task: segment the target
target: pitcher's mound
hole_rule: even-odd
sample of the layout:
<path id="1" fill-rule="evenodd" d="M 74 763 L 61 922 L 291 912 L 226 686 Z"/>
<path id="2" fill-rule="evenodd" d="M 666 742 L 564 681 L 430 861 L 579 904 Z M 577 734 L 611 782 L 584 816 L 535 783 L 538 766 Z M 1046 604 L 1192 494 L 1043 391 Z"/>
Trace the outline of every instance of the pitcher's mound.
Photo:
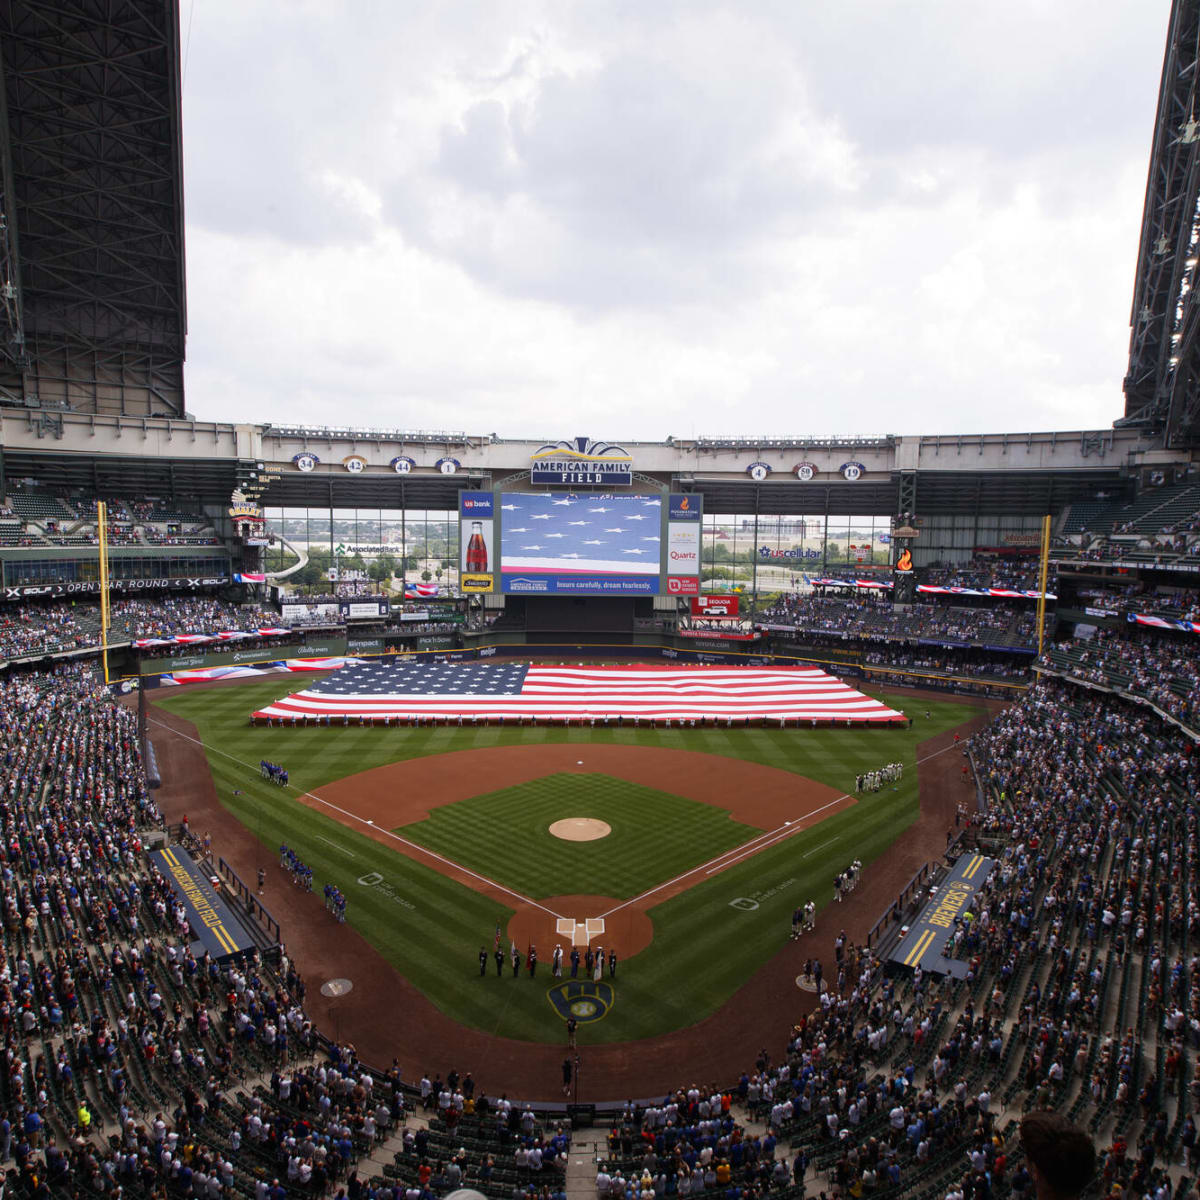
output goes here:
<path id="1" fill-rule="evenodd" d="M 549 826 L 549 832 L 558 839 L 580 842 L 596 840 L 608 836 L 611 832 L 611 826 L 602 820 L 582 817 L 557 820 Z"/>

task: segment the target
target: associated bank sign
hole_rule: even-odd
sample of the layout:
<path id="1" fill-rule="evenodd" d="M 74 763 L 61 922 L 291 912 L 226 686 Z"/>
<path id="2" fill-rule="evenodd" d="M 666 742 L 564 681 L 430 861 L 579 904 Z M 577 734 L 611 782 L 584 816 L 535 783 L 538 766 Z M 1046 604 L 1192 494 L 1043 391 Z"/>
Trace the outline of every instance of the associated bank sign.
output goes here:
<path id="1" fill-rule="evenodd" d="M 570 485 L 630 486 L 632 482 L 632 459 L 622 447 L 584 437 L 580 437 L 543 445 L 532 457 L 530 480 L 531 484 Z"/>

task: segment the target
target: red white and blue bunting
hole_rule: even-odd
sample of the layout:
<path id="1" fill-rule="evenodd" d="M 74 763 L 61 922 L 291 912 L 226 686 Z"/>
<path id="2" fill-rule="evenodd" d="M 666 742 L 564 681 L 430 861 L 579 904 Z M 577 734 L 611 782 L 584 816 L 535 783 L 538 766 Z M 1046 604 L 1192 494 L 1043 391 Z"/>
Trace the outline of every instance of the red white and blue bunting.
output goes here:
<path id="1" fill-rule="evenodd" d="M 217 642 L 229 642 L 257 638 L 279 637 L 291 635 L 295 630 L 279 627 L 265 627 L 250 631 L 225 631 L 212 634 L 187 634 L 175 635 L 163 638 L 146 638 L 134 639 L 133 645 L 136 649 L 174 645 L 199 645 Z"/>
<path id="2" fill-rule="evenodd" d="M 1147 614 L 1128 614 L 1128 621 L 1140 625 L 1166 629 L 1171 629 L 1194 633 L 1200 633 L 1200 622 L 1180 619 L 1170 619 Z"/>
<path id="3" fill-rule="evenodd" d="M 944 586 L 920 584 L 915 590 L 919 593 L 938 595 L 949 595 L 1011 599 L 1038 599 L 1039 593 L 1035 590 L 1025 590 L 1002 588 L 975 588 L 956 586 Z M 887 590 L 893 586 L 891 580 L 869 579 L 838 579 L 825 577 L 812 580 L 812 586 L 854 589 Z M 1058 599 L 1055 593 L 1046 593 L 1046 600 L 1051 601 Z"/>

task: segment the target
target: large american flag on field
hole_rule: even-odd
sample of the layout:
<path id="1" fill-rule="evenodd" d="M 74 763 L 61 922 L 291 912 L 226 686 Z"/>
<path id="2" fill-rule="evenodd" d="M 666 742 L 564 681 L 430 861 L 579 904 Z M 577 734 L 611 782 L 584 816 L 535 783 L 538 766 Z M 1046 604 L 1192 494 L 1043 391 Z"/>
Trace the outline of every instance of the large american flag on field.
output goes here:
<path id="1" fill-rule="evenodd" d="M 903 721 L 902 715 L 814 667 L 628 666 L 562 666 L 492 663 L 487 664 L 389 661 L 348 666 L 310 688 L 291 694 L 253 714 L 256 718 L 312 719 L 349 717 L 369 720 L 466 717 L 549 720 L 603 718 L 692 719 L 711 718 L 881 722 Z"/>

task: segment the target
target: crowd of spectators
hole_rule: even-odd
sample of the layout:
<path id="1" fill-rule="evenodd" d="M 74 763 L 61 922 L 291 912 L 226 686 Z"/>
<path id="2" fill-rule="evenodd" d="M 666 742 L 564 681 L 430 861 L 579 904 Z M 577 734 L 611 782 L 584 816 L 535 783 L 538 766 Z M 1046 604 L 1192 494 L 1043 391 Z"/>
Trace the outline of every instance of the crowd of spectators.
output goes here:
<path id="1" fill-rule="evenodd" d="M 220 545 L 210 521 L 200 513 L 168 510 L 151 501 L 138 502 L 109 499 L 107 505 L 106 535 L 109 546 L 132 547 L 146 544 L 166 546 Z M 3 531 L 0 544 L 13 546 L 62 545 L 97 546 L 99 541 L 96 528 L 97 511 L 95 499 L 38 492 L 37 510 L 24 515 L 7 502 L 0 503 L 0 519 L 8 518 L 22 522 Z"/>
<path id="2" fill-rule="evenodd" d="M 865 645 L 860 659 L 867 681 L 874 684 L 942 688 L 956 692 L 998 698 L 1012 698 L 1018 689 L 1027 685 L 1031 678 L 1032 659 L 1027 655 L 1006 655 L 970 649 L 913 648 L 903 643 L 869 643 Z"/>
<path id="3" fill-rule="evenodd" d="M 237 605 L 209 596 L 162 596 L 151 599 L 138 598 L 113 600 L 110 607 L 110 644 L 138 638 L 164 638 L 181 634 L 209 634 L 225 631 L 249 631 L 281 624 L 278 612 L 256 605 Z M 93 648 L 100 645 L 100 616 L 98 602 L 81 600 L 16 602 L 0 609 L 0 661 Z"/>
<path id="4" fill-rule="evenodd" d="M 137 598 L 112 602 L 111 609 L 114 621 L 118 620 L 138 637 L 165 637 L 181 634 L 209 634 L 222 631 L 249 631 L 281 625 L 279 613 L 273 609 L 254 604 L 236 604 L 211 596 L 164 595 L 153 599 Z"/>
<path id="5" fill-rule="evenodd" d="M 146 526 L 142 530 L 146 543 L 159 546 L 209 546 L 220 545 L 220 539 L 211 533 L 205 533 L 202 528 L 182 529 L 178 532 L 164 532 L 152 526 Z"/>
<path id="6" fill-rule="evenodd" d="M 1089 1123 L 1110 1138 L 1099 1163 L 1102 1189 L 1158 1198 L 1179 1158 L 1194 1150 L 1200 1071 L 1188 1071 L 1200 1046 L 1200 841 L 1197 830 L 1200 760 L 1190 739 L 1148 709 L 1047 679 L 998 716 L 969 746 L 986 802 L 968 834 L 997 864 L 954 927 L 948 953 L 965 964 L 965 979 L 885 974 L 877 951 L 817 922 L 831 945 L 814 1011 L 796 1021 L 777 1054 L 766 1050 L 729 1086 L 686 1086 L 648 1105 L 629 1104 L 610 1132 L 595 1186 L 601 1200 L 706 1194 L 743 1200 L 821 1189 L 831 1195 L 934 1194 L 958 1200 L 1032 1196 L 1037 1142 L 1018 1140 L 1014 1116 L 1024 1109 L 1054 1109 Z M 194 950 L 178 897 L 142 853 L 143 835 L 162 821 L 145 787 L 133 713 L 115 704 L 84 664 L 0 678 L 0 916 L 0 1016 L 8 1063 L 0 1078 L 1 1119 L 8 1121 L 14 1195 L 318 1196 L 340 1187 L 357 1198 L 429 1200 L 462 1184 L 521 1200 L 561 1196 L 568 1134 L 539 1127 L 530 1110 L 485 1097 L 464 1079 L 428 1080 L 429 1128 L 405 1127 L 393 1166 L 368 1181 L 360 1172 L 370 1152 L 406 1122 L 406 1092 L 398 1068 L 369 1070 L 349 1047 L 320 1045 L 304 1009 L 305 985 L 286 953 L 223 968 Z"/>
<path id="7" fill-rule="evenodd" d="M 785 594 L 755 614 L 760 626 L 788 627 L 809 632 L 836 634 L 843 637 L 864 637 L 938 640 L 952 643 L 1030 646 L 1036 643 L 1036 616 L 1031 607 L 997 603 L 975 606 L 930 602 L 901 608 L 893 605 L 889 594 L 869 594 L 845 598 L 817 593 L 809 595 Z"/>
<path id="8" fill-rule="evenodd" d="M 1171 561 L 1185 555 L 1194 557 L 1200 550 L 1200 541 L 1190 534 L 1179 533 L 1168 535 L 1117 538 L 1106 534 L 1095 539 L 1085 534 L 1078 547 L 1069 541 L 1054 550 L 1056 558 L 1100 563 L 1117 562 L 1128 559 L 1151 563 Z"/>
<path id="9" fill-rule="evenodd" d="M 932 563 L 920 571 L 919 583 L 946 587 L 999 588 L 1027 591 L 1037 589 L 1039 581 L 1039 563 L 1036 556 L 1013 557 L 976 556 L 965 563 Z M 1054 593 L 1057 583 L 1057 568 L 1052 562 L 1048 569 L 1047 590 Z"/>
<path id="10" fill-rule="evenodd" d="M 0 997 L 7 1065 L 0 1079 L 0 1161 L 8 1174 L 4 1193 L 22 1196 L 318 1196 L 338 1181 L 364 1197 L 353 1166 L 404 1117 L 399 1071 L 366 1071 L 349 1046 L 333 1046 L 316 1062 L 317 1036 L 302 1007 L 306 988 L 283 948 L 270 967 L 257 952 L 222 967 L 194 949 L 186 915 L 170 883 L 143 853 L 143 836 L 162 822 L 145 786 L 134 712 L 116 704 L 88 666 L 75 664 L 0 679 L 0 833 L 4 851 L 0 885 L 3 948 Z"/>
<path id="11" fill-rule="evenodd" d="M 1074 686 L 1045 681 L 997 718 L 971 745 L 989 807 L 975 817 L 971 833 L 997 865 L 954 928 L 948 951 L 967 966 L 963 982 L 916 972 L 899 978 L 884 973 L 873 951 L 837 936 L 819 1008 L 798 1022 L 779 1061 L 765 1050 L 734 1090 L 688 1088 L 647 1107 L 630 1106 L 609 1135 L 609 1155 L 597 1178 L 597 1194 L 679 1194 L 734 1188 L 750 1196 L 817 1177 L 812 1186 L 851 1198 L 883 1192 L 948 1197 L 1033 1196 L 1034 1172 L 1046 1174 L 1048 1139 L 1073 1156 L 1077 1183 L 1087 1180 L 1093 1159 L 1086 1140 L 1063 1119 L 1068 1114 L 1112 1135 L 1099 1160 L 1101 1193 L 1178 1197 L 1176 1163 L 1196 1168 L 1194 1107 L 1200 1102 L 1200 1074 L 1187 1078 L 1188 1055 L 1200 1048 L 1200 958 L 1191 950 L 1200 931 L 1196 794 L 1200 794 L 1200 757 L 1177 729 L 1117 698 L 1088 699 Z M 734 1118 L 741 1102 L 766 1125 L 766 1134 L 750 1134 Z M 1018 1127 L 1015 1117 L 1032 1109 L 1055 1109 L 1062 1115 L 1035 1113 Z"/>
<path id="12" fill-rule="evenodd" d="M 44 602 L 35 604 L 10 605 L 0 608 L 0 661 L 28 656 L 61 653 L 98 645 L 99 611 L 96 605 L 80 605 L 70 602 Z"/>
<path id="13" fill-rule="evenodd" d="M 284 627 L 297 630 L 293 635 L 238 641 L 237 650 L 294 646 L 302 642 L 301 627 L 336 622 L 317 615 L 285 618 L 275 609 L 255 604 L 235 604 L 212 596 L 162 594 L 149 598 L 113 599 L 110 608 L 110 645 L 145 638 L 165 639 L 181 635 L 211 635 L 223 632 L 251 632 L 263 628 Z M 0 607 L 0 661 L 99 647 L 100 641 L 100 615 L 97 601 L 83 598 L 63 601 L 31 600 Z M 381 635 L 385 632 L 419 635 L 456 633 L 460 627 L 452 621 L 397 621 L 398 612 L 392 612 L 392 625 L 358 626 L 358 632 Z M 161 657 L 196 654 L 196 645 L 180 644 L 146 648 L 144 654 Z"/>
<path id="14" fill-rule="evenodd" d="M 1200 730 L 1200 673 L 1196 670 L 1197 654 L 1191 645 L 1181 645 L 1150 632 L 1127 634 L 1123 631 L 1098 630 L 1092 637 L 1068 640 L 1051 647 L 1042 661 L 1043 665 L 1065 672 L 1073 677 L 1120 690 L 1144 698 L 1172 717 L 1194 729 Z M 1194 634 L 1182 634 L 1183 638 L 1195 638 Z"/>
<path id="15" fill-rule="evenodd" d="M 1075 589 L 1076 607 L 1093 607 L 1119 613 L 1137 612 L 1187 620 L 1200 620 L 1200 593 L 1194 588 L 1177 586 L 1161 587 L 1139 581 L 1132 581 L 1128 584 L 1108 583 L 1101 585 L 1088 583 Z"/>

